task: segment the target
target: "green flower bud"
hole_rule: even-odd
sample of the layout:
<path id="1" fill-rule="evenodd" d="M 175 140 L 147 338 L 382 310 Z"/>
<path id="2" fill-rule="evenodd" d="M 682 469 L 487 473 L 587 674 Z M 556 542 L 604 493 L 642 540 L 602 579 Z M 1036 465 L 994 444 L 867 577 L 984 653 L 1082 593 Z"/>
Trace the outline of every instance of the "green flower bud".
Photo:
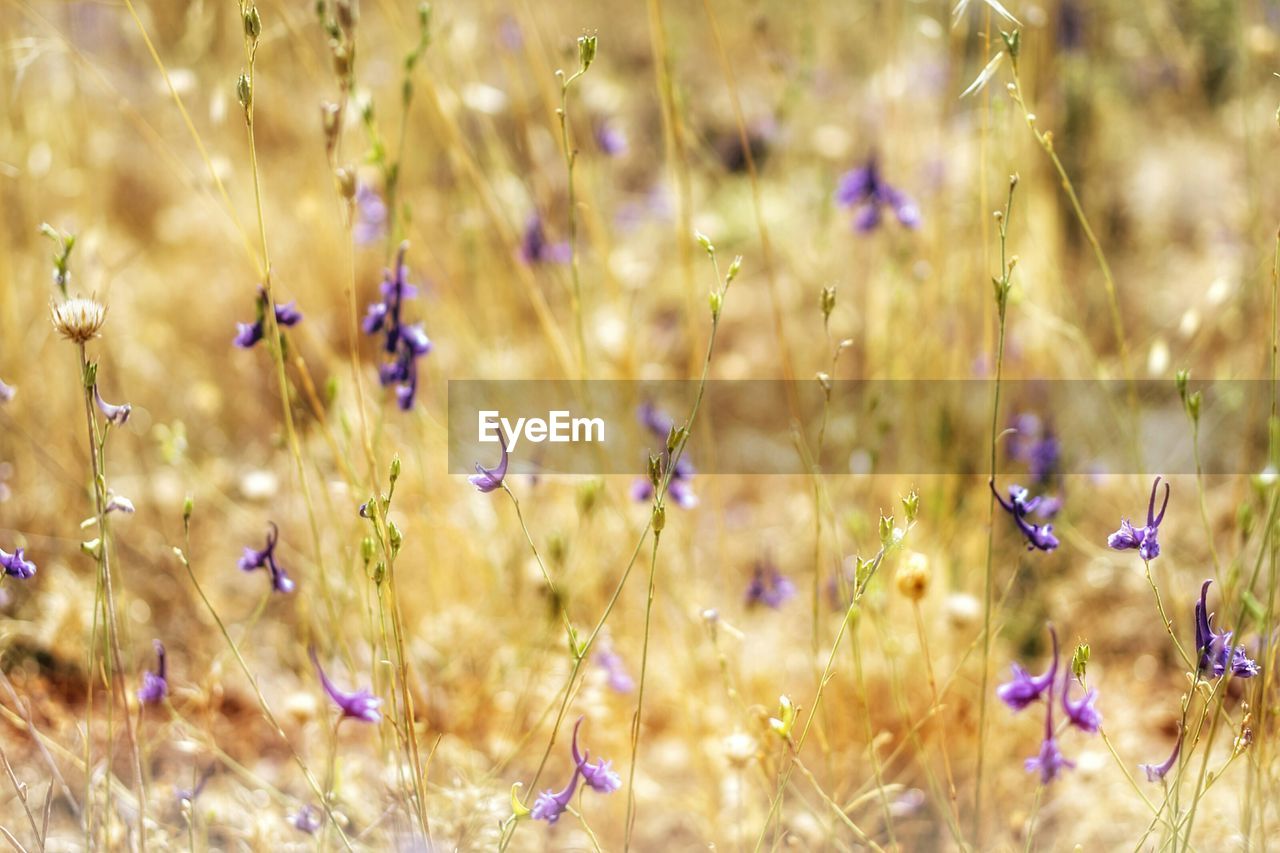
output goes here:
<path id="1" fill-rule="evenodd" d="M 665 507 L 657 503 L 652 510 L 652 525 L 655 533 L 661 533 L 665 526 Z"/>
<path id="2" fill-rule="evenodd" d="M 589 67 L 596 57 L 598 42 L 597 36 L 593 35 L 587 36 L 585 35 L 578 38 L 577 42 L 578 46 L 580 65 L 581 71 L 585 72 Z"/>
<path id="3" fill-rule="evenodd" d="M 715 252 L 715 248 L 709 237 L 699 231 L 695 231 L 695 238 L 701 248 L 710 256 L 714 257 Z"/>
<path id="4" fill-rule="evenodd" d="M 393 557 L 398 553 L 403 543 L 403 534 L 395 523 L 389 520 L 388 523 L 388 539 Z"/>
<path id="5" fill-rule="evenodd" d="M 917 491 L 914 489 L 902 498 L 902 503 L 906 517 L 908 523 L 914 522 L 917 517 L 919 508 L 919 496 Z"/>
<path id="6" fill-rule="evenodd" d="M 833 311 L 836 303 L 836 289 L 833 285 L 822 288 L 820 302 L 824 320 L 829 318 Z"/>
<path id="7" fill-rule="evenodd" d="M 374 559 L 376 546 L 373 538 L 369 536 L 364 536 L 361 542 L 361 555 L 363 563 L 367 566 Z"/>
<path id="8" fill-rule="evenodd" d="M 1088 643 L 1081 643 L 1075 648 L 1071 662 L 1071 671 L 1076 678 L 1082 679 L 1085 675 L 1090 656 L 1090 647 Z"/>
<path id="9" fill-rule="evenodd" d="M 250 110 L 252 105 L 252 89 L 249 77 L 243 73 L 239 75 L 236 85 L 236 89 L 237 99 L 246 112 Z"/>
<path id="10" fill-rule="evenodd" d="M 184 500 L 182 514 L 184 524 L 189 522 L 194 510 L 194 500 L 191 495 L 187 495 Z"/>
<path id="11" fill-rule="evenodd" d="M 262 22 L 257 7 L 253 5 L 244 15 L 244 33 L 250 40 L 256 42 L 261 35 L 262 27 Z"/>

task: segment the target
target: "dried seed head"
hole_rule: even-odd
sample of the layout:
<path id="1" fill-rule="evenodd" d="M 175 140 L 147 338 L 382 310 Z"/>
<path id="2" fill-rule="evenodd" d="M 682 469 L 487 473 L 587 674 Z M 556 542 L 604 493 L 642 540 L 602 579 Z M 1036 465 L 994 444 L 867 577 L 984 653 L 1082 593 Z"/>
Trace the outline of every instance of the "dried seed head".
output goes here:
<path id="1" fill-rule="evenodd" d="M 105 320 L 106 308 L 100 303 L 92 299 L 80 298 L 73 298 L 55 305 L 52 309 L 52 321 L 56 330 L 65 338 L 79 344 L 83 344 L 97 336 Z"/>
<path id="2" fill-rule="evenodd" d="M 931 578 L 931 574 L 928 558 L 923 554 L 916 552 L 911 552 L 907 556 L 895 575 L 897 589 L 903 596 L 913 601 L 917 601 L 924 597 L 927 592 Z"/>

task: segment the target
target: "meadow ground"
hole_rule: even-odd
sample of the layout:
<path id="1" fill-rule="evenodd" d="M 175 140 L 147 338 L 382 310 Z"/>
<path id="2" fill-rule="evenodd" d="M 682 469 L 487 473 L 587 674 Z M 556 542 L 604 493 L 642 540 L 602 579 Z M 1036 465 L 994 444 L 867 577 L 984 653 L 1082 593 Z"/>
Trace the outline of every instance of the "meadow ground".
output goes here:
<path id="1" fill-rule="evenodd" d="M 1276 836 L 1276 440 L 1276 161 L 1280 6 L 1259 0 L 983 2 L 542 2 L 7 0 L 0 4 L 0 560 L 0 828 L 14 849 L 854 850 L 1263 850 Z M 700 380 L 784 379 L 819 407 L 754 450 L 791 472 L 765 476 L 715 468 L 716 453 L 743 449 L 707 410 L 651 413 L 656 457 L 613 460 L 600 476 L 528 475 L 529 454 L 469 479 L 449 464 L 448 379 Z M 885 379 L 890 407 L 859 421 L 842 379 Z M 982 415 L 955 417 L 941 389 L 959 387 Z"/>

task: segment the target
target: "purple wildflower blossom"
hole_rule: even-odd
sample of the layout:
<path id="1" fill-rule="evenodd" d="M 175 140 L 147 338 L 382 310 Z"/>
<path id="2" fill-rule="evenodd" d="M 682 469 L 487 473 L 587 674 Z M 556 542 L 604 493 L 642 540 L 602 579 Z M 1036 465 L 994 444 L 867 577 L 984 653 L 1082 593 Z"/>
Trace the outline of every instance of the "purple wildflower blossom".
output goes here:
<path id="1" fill-rule="evenodd" d="M 604 154 L 611 157 L 620 157 L 628 151 L 629 145 L 626 133 L 614 122 L 607 120 L 601 120 L 595 125 L 594 134 L 597 145 Z"/>
<path id="2" fill-rule="evenodd" d="M 1010 499 L 1007 503 L 997 491 L 993 480 L 989 484 L 996 501 L 1014 518 L 1015 523 L 1026 538 L 1028 550 L 1052 551 L 1059 546 L 1059 542 L 1052 532 L 1052 524 L 1034 524 L 1027 519 L 1029 515 L 1040 511 L 1045 498 L 1041 497 L 1030 498 L 1027 490 L 1017 485 L 1011 486 L 1009 491 Z"/>
<path id="3" fill-rule="evenodd" d="M 619 693 L 629 693 L 633 691 L 635 686 L 634 681 L 626 670 L 623 659 L 614 650 L 611 643 L 603 637 L 599 643 L 600 647 L 595 656 L 596 663 L 606 672 L 610 688 Z"/>
<path id="4" fill-rule="evenodd" d="M 23 547 L 17 547 L 11 555 L 0 548 L 0 567 L 3 567 L 4 574 L 19 579 L 24 580 L 33 577 L 37 570 L 37 566 L 31 561 L 25 559 Z"/>
<path id="5" fill-rule="evenodd" d="M 578 740 L 579 730 L 584 718 L 580 716 L 574 727 L 571 748 L 571 753 L 577 769 L 583 780 L 590 788 L 598 793 L 608 794 L 621 788 L 621 779 L 619 774 L 611 769 L 612 762 L 601 759 L 594 764 L 590 763 L 589 751 L 580 751 Z"/>
<path id="6" fill-rule="evenodd" d="M 580 775 L 580 771 L 576 766 L 571 779 L 565 788 L 558 793 L 548 789 L 539 795 L 530 813 L 530 817 L 535 820 L 543 820 L 551 824 L 556 823 L 567 808 L 575 792 Z"/>
<path id="7" fill-rule="evenodd" d="M 16 393 L 16 388 L 7 384 L 2 380 L 0 380 L 0 403 L 6 403 L 12 400 Z"/>
<path id="8" fill-rule="evenodd" d="M 383 238 L 386 234 L 388 218 L 388 211 L 385 203 L 379 193 L 368 184 L 359 183 L 354 197 L 356 214 L 353 226 L 353 238 L 358 245 L 369 245 Z"/>
<path id="9" fill-rule="evenodd" d="M 267 298 L 265 288 L 260 287 L 256 305 L 256 320 L 252 323 L 237 323 L 237 333 L 232 343 L 238 348 L 249 349 L 256 345 L 265 336 L 265 317 Z M 275 304 L 274 309 L 277 325 L 284 327 L 294 326 L 302 320 L 302 316 L 296 307 L 295 302 L 292 301 L 286 304 Z"/>
<path id="10" fill-rule="evenodd" d="M 1099 730 L 1101 723 L 1101 715 L 1094 706 L 1097 696 L 1097 690 L 1092 688 L 1087 689 L 1083 697 L 1077 702 L 1073 702 L 1070 698 L 1070 688 L 1074 679 L 1069 671 L 1064 677 L 1061 700 L 1063 710 L 1070 724 L 1075 727 L 1087 733 L 1095 733 Z"/>
<path id="11" fill-rule="evenodd" d="M 1076 764 L 1063 756 L 1047 724 L 1046 733 L 1039 754 L 1025 760 L 1024 766 L 1028 772 L 1038 772 L 1042 783 L 1047 785 L 1053 781 L 1062 770 L 1074 768 Z M 1050 717 L 1046 716 L 1046 722 L 1050 722 Z"/>
<path id="12" fill-rule="evenodd" d="M 541 217 L 536 212 L 527 219 L 519 250 L 519 256 L 526 264 L 533 265 L 544 263 L 568 263 L 572 256 L 571 248 L 567 242 L 549 242 L 547 238 Z"/>
<path id="13" fill-rule="evenodd" d="M 501 449 L 501 456 L 499 462 L 495 467 L 486 469 L 478 462 L 474 464 L 478 474 L 468 476 L 468 481 L 481 492 L 486 493 L 492 492 L 502 487 L 504 479 L 508 469 L 509 455 L 505 439 L 500 433 L 498 437 Z"/>
<path id="14" fill-rule="evenodd" d="M 216 769 L 214 765 L 209 765 L 202 772 L 196 782 L 195 787 L 191 789 L 181 788 L 175 788 L 175 795 L 180 804 L 182 801 L 193 802 L 202 792 L 205 788 L 208 782 L 215 773 Z"/>
<path id="15" fill-rule="evenodd" d="M 1179 756 L 1183 738 L 1181 730 L 1170 755 L 1162 764 L 1140 764 L 1139 767 L 1144 773 L 1149 782 L 1156 782 L 1164 779 L 1167 774 L 1175 765 Z"/>
<path id="16" fill-rule="evenodd" d="M 777 609 L 795 595 L 796 590 L 792 581 L 780 572 L 772 562 L 767 560 L 755 563 L 752 578 L 747 589 L 745 598 L 748 606 L 763 605 L 773 609 Z"/>
<path id="17" fill-rule="evenodd" d="M 1158 515 L 1154 512 L 1154 504 L 1161 477 L 1157 476 L 1153 483 L 1150 495 L 1146 527 L 1134 528 L 1127 518 L 1122 519 L 1120 528 L 1108 537 L 1108 546 L 1115 550 L 1138 549 L 1141 559 L 1149 561 L 1159 556 L 1158 529 L 1165 515 L 1171 492 L 1169 484 L 1165 483 L 1166 489 L 1162 507 Z"/>
<path id="18" fill-rule="evenodd" d="M 418 359 L 430 353 L 433 347 L 421 324 L 406 324 L 402 317 L 404 301 L 415 296 L 418 290 L 407 282 L 408 269 L 404 262 L 408 246 L 407 242 L 401 244 L 396 259 L 394 272 L 386 269 L 381 287 L 384 300 L 370 304 L 363 322 L 363 331 L 370 336 L 381 332 L 384 336 L 383 348 L 389 359 L 379 368 L 379 379 L 384 388 L 395 384 L 397 403 L 401 411 L 409 411 L 413 407 L 418 385 Z"/>
<path id="19" fill-rule="evenodd" d="M 1023 667 L 1016 662 L 1012 664 L 1013 680 L 1000 686 L 996 689 L 997 696 L 1015 712 L 1023 709 L 1038 699 L 1048 690 L 1052 697 L 1052 686 L 1057 675 L 1058 665 L 1058 638 L 1055 630 L 1050 624 L 1049 629 L 1052 645 L 1052 661 L 1048 670 L 1040 676 L 1030 676 Z"/>
<path id="20" fill-rule="evenodd" d="M 851 170 L 841 177 L 835 196 L 836 204 L 854 209 L 854 229 L 864 234 L 875 230 L 881 223 L 883 209 L 887 208 L 891 210 L 901 225 L 910 229 L 916 229 L 921 223 L 920 211 L 913 201 L 904 193 L 885 182 L 881 176 L 876 158 L 872 155 L 862 167 Z"/>
<path id="21" fill-rule="evenodd" d="M 119 405 L 113 405 L 106 402 L 102 397 L 95 382 L 93 389 L 94 398 L 97 406 L 108 422 L 116 426 L 124 426 L 131 414 L 131 405 L 127 403 Z"/>
<path id="22" fill-rule="evenodd" d="M 274 522 L 270 522 L 265 547 L 259 551 L 246 546 L 238 564 L 240 569 L 247 572 L 265 567 L 269 571 L 273 590 L 280 593 L 291 593 L 295 588 L 295 584 L 276 560 L 274 551 L 278 543 L 278 528 Z"/>
<path id="23" fill-rule="evenodd" d="M 328 678 L 321 666 L 315 648 L 311 647 L 308 651 L 325 691 L 342 712 L 342 718 L 351 718 L 371 723 L 380 723 L 382 719 L 380 708 L 382 700 L 363 688 L 350 693 L 341 692 Z"/>
<path id="24" fill-rule="evenodd" d="M 291 822 L 295 828 L 307 834 L 312 835 L 318 831 L 322 824 L 322 812 L 317 808 L 309 804 L 304 804 L 292 817 Z"/>
<path id="25" fill-rule="evenodd" d="M 144 704 L 160 704 L 168 695 L 169 690 L 166 671 L 166 653 L 164 645 L 158 639 L 152 642 L 158 659 L 156 672 L 144 671 L 142 686 L 137 692 L 138 700 Z"/>
<path id="26" fill-rule="evenodd" d="M 1202 674 L 1209 673 L 1215 678 L 1223 676 L 1229 667 L 1235 677 L 1248 678 L 1258 675 L 1259 671 L 1257 663 L 1247 657 L 1244 645 L 1232 645 L 1233 631 L 1216 632 L 1212 629 L 1211 622 L 1214 614 L 1207 611 L 1206 596 L 1212 580 L 1207 580 L 1203 583 L 1199 601 L 1195 606 L 1196 634 L 1196 646 L 1199 653 L 1199 669 Z"/>

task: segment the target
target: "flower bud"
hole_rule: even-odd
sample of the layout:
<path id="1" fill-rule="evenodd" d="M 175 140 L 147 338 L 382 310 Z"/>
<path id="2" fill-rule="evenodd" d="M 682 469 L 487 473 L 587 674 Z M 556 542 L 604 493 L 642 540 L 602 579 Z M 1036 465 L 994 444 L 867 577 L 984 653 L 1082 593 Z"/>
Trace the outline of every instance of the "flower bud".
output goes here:
<path id="1" fill-rule="evenodd" d="M 388 523 L 388 538 L 391 551 L 393 556 L 397 554 L 403 543 L 403 534 L 395 523 L 389 520 Z"/>
<path id="2" fill-rule="evenodd" d="M 1079 643 L 1075 649 L 1071 661 L 1071 670 L 1074 676 L 1078 679 L 1082 679 L 1085 675 L 1090 656 L 1090 647 L 1088 643 Z"/>
<path id="3" fill-rule="evenodd" d="M 723 294 L 717 291 L 714 291 L 709 294 L 709 305 L 713 317 L 718 317 L 721 312 L 723 304 Z"/>
<path id="4" fill-rule="evenodd" d="M 585 36 L 585 35 L 578 38 L 577 42 L 578 46 L 580 66 L 581 71 L 585 72 L 596 58 L 598 40 L 596 35 Z"/>
<path id="5" fill-rule="evenodd" d="M 262 25 L 260 15 L 256 6 L 252 6 L 244 15 L 244 33 L 250 40 L 256 42 L 261 35 Z"/>
<path id="6" fill-rule="evenodd" d="M 710 256 L 714 256 L 715 252 L 715 248 L 709 237 L 699 231 L 695 231 L 695 238 L 700 247 Z"/>
<path id="7" fill-rule="evenodd" d="M 879 523 L 879 536 L 882 547 L 888 548 L 895 542 L 894 531 L 894 520 L 892 515 L 888 516 L 881 516 Z"/>
<path id="8" fill-rule="evenodd" d="M 361 542 L 361 554 L 363 562 L 367 566 L 373 559 L 375 555 L 375 544 L 372 537 L 364 536 Z"/>
<path id="9" fill-rule="evenodd" d="M 742 255 L 736 255 L 731 263 L 726 275 L 725 282 L 726 286 L 736 278 L 741 270 L 743 259 Z"/>
<path id="10" fill-rule="evenodd" d="M 655 534 L 661 533 L 665 526 L 665 507 L 660 504 L 655 504 L 652 513 L 652 524 Z"/>
<path id="11" fill-rule="evenodd" d="M 193 496 L 187 495 L 183 503 L 182 516 L 184 524 L 188 524 L 192 516 L 194 508 L 194 501 Z"/>
<path id="12" fill-rule="evenodd" d="M 919 496 L 917 490 L 913 490 L 903 497 L 901 501 L 904 508 L 907 522 L 910 523 L 915 521 L 917 517 L 919 508 Z"/>
<path id="13" fill-rule="evenodd" d="M 247 113 L 252 107 L 252 87 L 249 78 L 246 74 L 242 73 L 237 79 L 236 88 L 237 99 Z"/>
<path id="14" fill-rule="evenodd" d="M 836 302 L 836 288 L 833 286 L 822 287 L 820 303 L 824 319 L 829 319 L 834 309 Z"/>

